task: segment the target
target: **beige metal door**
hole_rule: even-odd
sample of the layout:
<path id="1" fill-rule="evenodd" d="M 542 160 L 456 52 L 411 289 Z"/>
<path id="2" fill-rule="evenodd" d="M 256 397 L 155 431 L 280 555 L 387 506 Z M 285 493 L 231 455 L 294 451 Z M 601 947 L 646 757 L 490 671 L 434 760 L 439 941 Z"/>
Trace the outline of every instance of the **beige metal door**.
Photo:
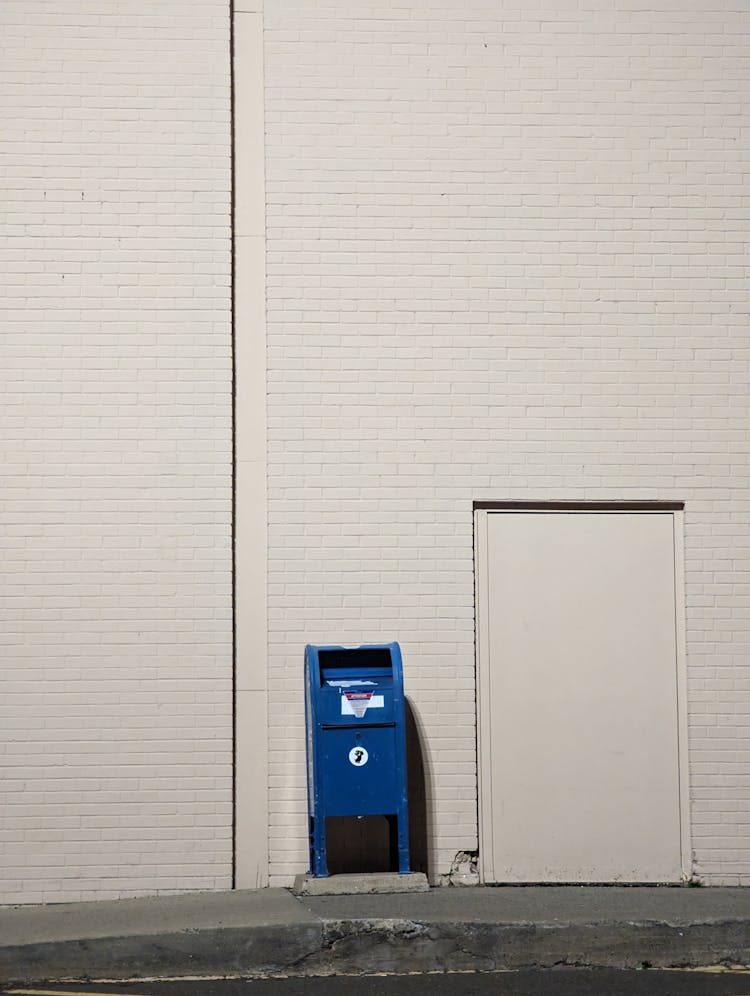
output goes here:
<path id="1" fill-rule="evenodd" d="M 675 882 L 682 878 L 685 828 L 681 828 L 678 696 L 678 636 L 675 576 L 675 516 L 669 512 L 477 512 L 480 703 L 481 863 L 485 882 Z"/>

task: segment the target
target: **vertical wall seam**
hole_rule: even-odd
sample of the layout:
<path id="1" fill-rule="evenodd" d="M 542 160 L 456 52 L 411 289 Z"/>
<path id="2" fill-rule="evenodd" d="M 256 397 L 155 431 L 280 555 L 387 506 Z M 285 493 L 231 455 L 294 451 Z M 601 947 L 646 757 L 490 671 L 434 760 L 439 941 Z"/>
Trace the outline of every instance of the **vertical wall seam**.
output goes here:
<path id="1" fill-rule="evenodd" d="M 236 889 L 237 843 L 237 675 L 236 582 L 236 495 L 237 485 L 236 396 L 235 261 L 235 85 L 234 62 L 234 0 L 229 0 L 230 113 L 230 301 L 231 371 L 231 433 L 232 439 L 231 462 L 231 615 L 232 637 L 232 815 L 231 888 Z"/>

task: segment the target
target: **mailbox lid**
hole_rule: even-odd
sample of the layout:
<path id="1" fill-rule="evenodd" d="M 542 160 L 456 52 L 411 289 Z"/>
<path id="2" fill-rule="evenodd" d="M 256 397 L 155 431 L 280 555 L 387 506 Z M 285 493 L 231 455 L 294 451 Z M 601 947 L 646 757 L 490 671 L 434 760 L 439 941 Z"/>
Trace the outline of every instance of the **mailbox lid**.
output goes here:
<path id="1" fill-rule="evenodd" d="M 355 648 L 329 647 L 316 647 L 319 665 L 321 685 L 329 685 L 333 682 L 357 681 L 388 685 L 401 680 L 400 673 L 394 676 L 395 670 L 392 649 L 393 645 L 365 646 Z"/>
<path id="2" fill-rule="evenodd" d="M 355 648 L 335 646 L 307 647 L 307 656 L 310 666 L 309 679 L 315 704 L 316 722 L 322 725 L 351 725 L 360 722 L 372 723 L 403 722 L 404 705 L 400 648 L 397 643 L 382 645 L 367 645 Z"/>
<path id="3" fill-rule="evenodd" d="M 318 688 L 328 685 L 332 682 L 353 681 L 367 681 L 379 684 L 391 684 L 402 691 L 403 685 L 403 678 L 401 652 L 398 643 L 394 642 L 389 644 L 377 645 L 364 645 L 356 648 L 337 646 L 321 646 L 307 645 L 305 652 L 305 658 L 309 669 L 308 678 L 313 685 Z"/>

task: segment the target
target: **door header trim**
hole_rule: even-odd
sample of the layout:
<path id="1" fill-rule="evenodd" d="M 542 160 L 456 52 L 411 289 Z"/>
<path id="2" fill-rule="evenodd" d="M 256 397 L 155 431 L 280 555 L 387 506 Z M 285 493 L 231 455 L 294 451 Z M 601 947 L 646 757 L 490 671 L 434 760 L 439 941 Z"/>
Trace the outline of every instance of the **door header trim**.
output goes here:
<path id="1" fill-rule="evenodd" d="M 681 501 L 570 501 L 522 501 L 518 500 L 500 501 L 481 500 L 472 502 L 474 511 L 573 511 L 589 512 L 594 511 L 633 511 L 676 512 L 685 510 L 685 503 Z"/>

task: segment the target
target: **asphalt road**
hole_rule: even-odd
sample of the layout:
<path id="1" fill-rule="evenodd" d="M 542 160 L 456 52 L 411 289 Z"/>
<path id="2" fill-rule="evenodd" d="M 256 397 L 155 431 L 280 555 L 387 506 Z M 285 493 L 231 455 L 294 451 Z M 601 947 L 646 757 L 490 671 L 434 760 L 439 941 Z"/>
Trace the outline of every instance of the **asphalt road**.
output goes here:
<path id="1" fill-rule="evenodd" d="M 142 996 L 352 996 L 420 996 L 427 993 L 431 996 L 750 996 L 750 971 L 685 971 L 590 969 L 562 969 L 490 973 L 456 973 L 423 975 L 309 978 L 252 980 L 206 980 L 136 983 L 77 983 L 18 986 L 0 988 L 2 996 Z"/>

